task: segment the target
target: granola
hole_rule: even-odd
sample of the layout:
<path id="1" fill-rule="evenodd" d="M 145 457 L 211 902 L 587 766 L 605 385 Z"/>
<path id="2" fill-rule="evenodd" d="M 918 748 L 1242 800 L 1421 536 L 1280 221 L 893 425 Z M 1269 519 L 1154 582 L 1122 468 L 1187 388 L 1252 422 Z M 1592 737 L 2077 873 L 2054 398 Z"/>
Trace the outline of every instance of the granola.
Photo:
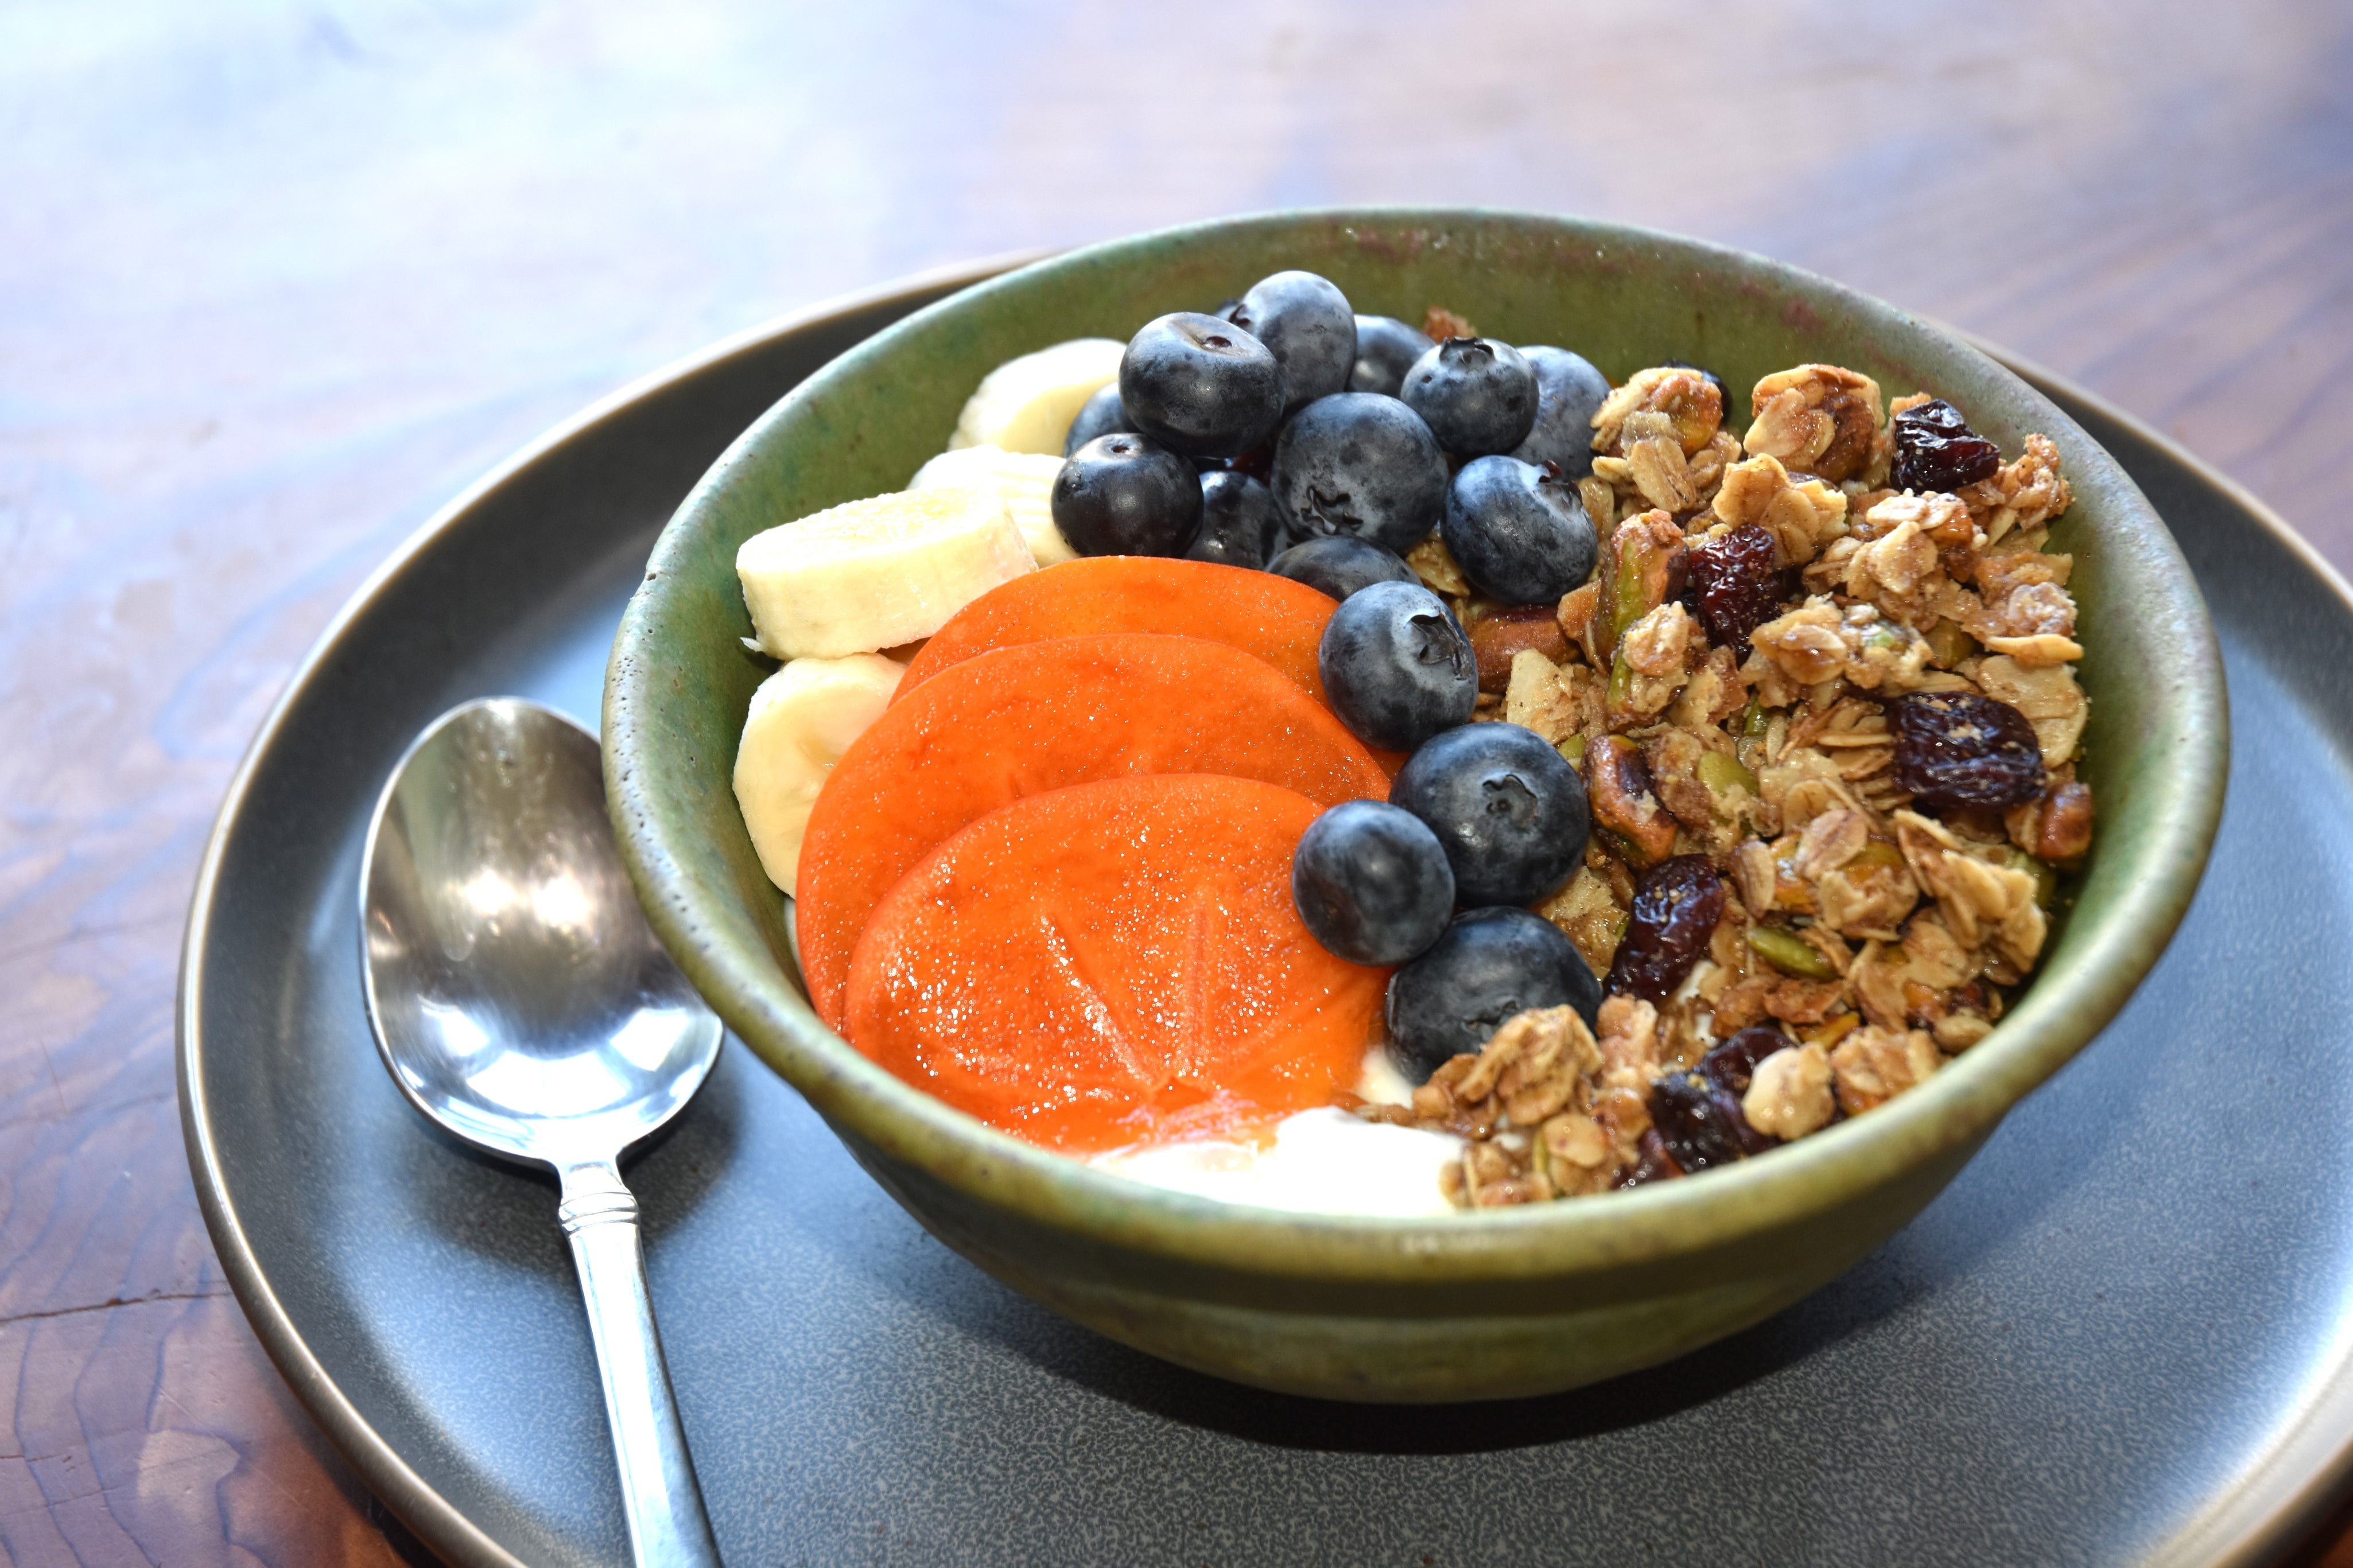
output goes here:
<path id="1" fill-rule="evenodd" d="M 1922 395 L 1886 401 L 1873 379 L 1836 365 L 1803 364 L 1757 382 L 1742 432 L 1713 376 L 1676 364 L 1638 370 L 1593 416 L 1593 468 L 1577 490 L 1601 543 L 1594 576 L 1555 606 L 1559 639 L 1514 634 L 1484 717 L 1523 725 L 1560 749 L 1583 773 L 1594 832 L 1583 868 L 1536 910 L 1557 926 L 1608 989 L 1592 1028 L 1569 1006 L 1506 1019 L 1481 1050 L 1449 1059 L 1402 1105 L 1363 1107 L 1359 1115 L 1465 1139 L 1441 1184 L 1458 1206 L 1490 1207 L 1588 1195 L 1739 1159 L 1874 1110 L 1930 1077 L 1991 1030 L 2047 944 L 2061 880 L 2091 849 L 2094 801 L 2077 769 L 2087 715 L 2070 556 L 2047 547 L 2072 499 L 2054 444 L 2038 434 L 1998 468 L 1991 448 L 1952 491 L 1891 488 L 1909 410 L 1976 441 L 1957 413 Z M 1702 863 L 1729 893 L 1704 942 L 1672 963 L 1660 995 L 1657 938 L 1639 925 L 1637 894 Z M 1972 795 L 1968 699 L 2014 709 L 2010 770 Z M 1435 540 L 1411 557 L 1417 571 L 1475 622 L 1483 610 Z M 1926 797 L 1908 746 L 1935 744 L 1939 779 L 1961 778 L 1961 795 Z M 1622 989 L 1638 969 L 1651 990 Z"/>

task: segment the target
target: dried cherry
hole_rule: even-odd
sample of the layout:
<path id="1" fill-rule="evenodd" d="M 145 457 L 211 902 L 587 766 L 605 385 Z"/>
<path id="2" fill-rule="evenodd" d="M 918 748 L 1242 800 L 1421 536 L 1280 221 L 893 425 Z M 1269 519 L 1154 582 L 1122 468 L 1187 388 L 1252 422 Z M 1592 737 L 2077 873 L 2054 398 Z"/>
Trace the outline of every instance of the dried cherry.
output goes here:
<path id="1" fill-rule="evenodd" d="M 1978 435 L 1948 403 L 1939 399 L 1914 407 L 1894 417 L 1894 450 L 1890 483 L 1900 490 L 1951 492 L 1992 476 L 2000 467 L 2000 453 L 1992 442 Z"/>
<path id="2" fill-rule="evenodd" d="M 1653 1127 L 1643 1131 L 1639 1139 L 1637 1163 L 1619 1176 L 1613 1185 L 1620 1189 L 1645 1184 L 1653 1181 L 1680 1177 L 1685 1173 L 1671 1153 L 1657 1130 Z"/>
<path id="3" fill-rule="evenodd" d="M 1637 885 L 1628 926 L 1618 948 L 1605 990 L 1609 994 L 1629 994 L 1654 1002 L 1663 1001 L 1682 984 L 1707 947 L 1727 900 L 1727 888 L 1704 855 L 1687 855 L 1668 858 L 1643 874 Z"/>
<path id="4" fill-rule="evenodd" d="M 1750 653 L 1750 637 L 1758 626 L 1778 616 L 1797 591 L 1796 574 L 1774 569 L 1776 545 L 1772 534 L 1752 521 L 1738 526 L 1715 541 L 1693 546 L 1686 553 L 1686 584 L 1682 596 L 1686 606 L 1700 621 L 1712 645 L 1729 647 L 1743 659 Z"/>
<path id="5" fill-rule="evenodd" d="M 1765 1058 L 1795 1043 L 1780 1030 L 1767 1026 L 1752 1026 L 1739 1031 L 1706 1053 L 1698 1065 L 1698 1071 L 1735 1096 L 1745 1096 L 1751 1085 L 1756 1067 Z"/>
<path id="6" fill-rule="evenodd" d="M 1724 1087 L 1699 1072 L 1680 1072 L 1659 1079 L 1651 1086 L 1649 1106 L 1654 1125 L 1668 1152 L 1683 1171 L 1694 1172 L 1727 1163 L 1772 1146 L 1772 1142 L 1749 1126 L 1737 1100 Z"/>
<path id="7" fill-rule="evenodd" d="M 2040 744 L 2025 715 L 2009 704 L 1973 692 L 1908 693 L 1884 704 L 1888 723 L 1894 741 L 1893 773 L 1897 784 L 1914 796 L 1915 806 L 1934 812 L 1970 807 L 2005 810 L 2040 797 L 2046 782 Z"/>

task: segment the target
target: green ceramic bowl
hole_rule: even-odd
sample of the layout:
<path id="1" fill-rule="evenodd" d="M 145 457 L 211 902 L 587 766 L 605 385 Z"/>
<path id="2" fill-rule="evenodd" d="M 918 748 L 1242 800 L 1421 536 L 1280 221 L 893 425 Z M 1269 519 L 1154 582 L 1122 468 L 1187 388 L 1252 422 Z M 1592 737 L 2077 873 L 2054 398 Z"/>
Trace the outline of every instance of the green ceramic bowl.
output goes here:
<path id="1" fill-rule="evenodd" d="M 1008 274 L 921 311 L 838 359 L 764 415 L 703 478 L 660 537 L 612 650 L 604 716 L 609 805 L 632 877 L 666 944 L 731 1026 L 818 1110 L 864 1167 L 933 1234 L 1012 1287 L 1118 1340 L 1183 1364 L 1263 1387 L 1348 1399 L 1430 1401 L 1529 1394 L 1577 1385 L 1672 1358 L 1757 1321 L 1825 1283 L 1898 1230 L 1947 1183 L 2018 1100 L 2057 1069 L 2112 1017 L 2161 952 L 2191 897 L 2217 826 L 2227 763 L 2222 669 L 2200 597 L 2167 530 L 2118 466 L 2052 404 L 1979 353 L 1904 311 L 1789 267 L 1665 235 L 1551 216 L 1462 210 L 1367 210 L 1273 215 L 1207 224 L 1085 248 Z M 1601 1197 L 1430 1220 L 1303 1217 L 1168 1194 L 1103 1173 L 999 1134 L 871 1066 L 819 1022 L 806 1003 L 788 942 L 786 903 L 763 875 L 731 794 L 731 764 L 750 696 L 768 668 L 738 641 L 751 630 L 732 565 L 747 536 L 829 505 L 898 487 L 945 441 L 972 387 L 999 362 L 1073 336 L 1126 337 L 1155 315 L 1212 304 L 1286 267 L 1329 276 L 1361 310 L 1407 317 L 1442 303 L 1509 341 L 1572 346 L 1615 377 L 1670 358 L 1716 369 L 1746 415 L 1745 390 L 1765 373 L 1815 360 L 1871 374 L 1889 395 L 1933 390 L 2013 454 L 2030 431 L 2057 443 L 2076 497 L 2052 547 L 2073 552 L 2092 712 L 2084 767 L 2100 809 L 2095 854 L 2031 986 L 1996 1031 L 1926 1085 L 1878 1110 L 1737 1167 Z"/>

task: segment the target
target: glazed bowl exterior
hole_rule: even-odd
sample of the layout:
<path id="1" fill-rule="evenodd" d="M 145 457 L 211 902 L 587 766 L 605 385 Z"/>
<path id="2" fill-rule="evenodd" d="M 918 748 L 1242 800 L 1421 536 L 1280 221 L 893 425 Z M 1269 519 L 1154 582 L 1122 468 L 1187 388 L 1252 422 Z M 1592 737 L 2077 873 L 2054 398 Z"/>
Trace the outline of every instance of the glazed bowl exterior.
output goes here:
<path id="1" fill-rule="evenodd" d="M 1001 276 L 918 312 L 834 361 L 753 425 L 702 479 L 661 535 L 614 643 L 603 710 L 608 801 L 625 857 L 653 925 L 700 990 L 755 1053 L 806 1096 L 870 1173 L 937 1237 L 1014 1288 L 1116 1339 L 1182 1364 L 1262 1387 L 1350 1400 L 1433 1401 L 1525 1395 L 1574 1386 L 1667 1360 L 1760 1320 L 1823 1284 L 1896 1232 L 1939 1192 L 2014 1106 L 2105 1026 L 2162 952 L 2194 892 L 2220 817 L 2229 740 L 2221 666 L 2201 598 L 2166 528 L 2117 464 L 2049 401 L 1974 348 L 1899 310 L 1797 268 L 1683 238 L 1565 217 L 1469 210 L 1373 209 L 1278 214 L 1198 225 L 1073 251 Z M 1925 1084 L 1881 1109 L 1737 1166 L 1594 1198 L 1420 1220 L 1294 1215 L 1151 1189 L 1018 1142 L 902 1083 L 850 1049 L 807 1005 L 788 934 L 789 905 L 764 876 L 732 795 L 732 762 L 751 695 L 770 667 L 740 642 L 751 630 L 732 563 L 752 533 L 839 502 L 901 487 L 944 442 L 980 376 L 1005 360 L 1074 336 L 1124 337 L 1167 310 L 1208 308 L 1286 267 L 1330 277 L 1362 311 L 1415 319 L 1440 303 L 1508 341 L 1575 348 L 1615 379 L 1670 358 L 1708 366 L 1726 381 L 1736 428 L 1760 375 L 1816 360 L 1864 371 L 1891 396 L 1925 389 L 1949 399 L 2010 454 L 2034 431 L 2057 444 L 2075 497 L 2050 547 L 2073 553 L 2091 714 L 2081 770 L 2099 806 L 2096 847 L 2031 985 L 1990 1035 Z"/>

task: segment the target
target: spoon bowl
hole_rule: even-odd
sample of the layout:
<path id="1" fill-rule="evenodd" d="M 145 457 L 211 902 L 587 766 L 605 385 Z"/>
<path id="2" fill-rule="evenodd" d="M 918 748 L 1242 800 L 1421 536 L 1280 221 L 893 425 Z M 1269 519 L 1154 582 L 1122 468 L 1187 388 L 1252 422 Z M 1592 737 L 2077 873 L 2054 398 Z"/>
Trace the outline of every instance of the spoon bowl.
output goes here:
<path id="1" fill-rule="evenodd" d="M 619 860 L 607 814 L 597 739 L 564 715 L 519 699 L 487 699 L 459 706 L 427 728 L 395 769 L 372 819 L 361 877 L 364 994 L 381 1058 L 406 1099 L 448 1133 L 509 1159 L 554 1166 L 562 1188 L 558 1216 L 568 1237 L 590 1321 L 636 1563 L 715 1568 L 718 1559 L 656 1331 L 637 1227 L 638 1205 L 618 1173 L 621 1152 L 676 1116 L 710 1074 L 723 1031 L 649 928 Z"/>
<path id="2" fill-rule="evenodd" d="M 723 1031 L 648 927 L 612 844 L 596 737 L 565 717 L 525 700 L 496 698 L 464 705 L 430 726 L 397 767 L 375 816 L 363 881 L 366 997 L 385 1065 L 413 1105 L 454 1135 L 515 1160 L 557 1165 L 614 1155 L 667 1122 L 698 1089 L 716 1058 Z"/>

